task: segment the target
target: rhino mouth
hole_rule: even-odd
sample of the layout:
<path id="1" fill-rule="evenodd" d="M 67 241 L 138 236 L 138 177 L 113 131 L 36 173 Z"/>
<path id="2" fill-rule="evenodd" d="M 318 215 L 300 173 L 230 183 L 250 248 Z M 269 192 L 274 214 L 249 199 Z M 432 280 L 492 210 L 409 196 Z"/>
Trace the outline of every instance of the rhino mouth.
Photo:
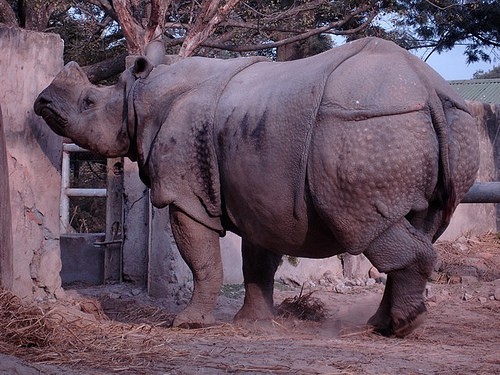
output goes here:
<path id="1" fill-rule="evenodd" d="M 42 117 L 49 126 L 51 128 L 59 135 L 63 136 L 63 130 L 68 126 L 68 120 L 62 116 L 56 111 L 54 109 L 47 106 L 43 106 L 42 108 L 39 108 L 38 114 Z"/>

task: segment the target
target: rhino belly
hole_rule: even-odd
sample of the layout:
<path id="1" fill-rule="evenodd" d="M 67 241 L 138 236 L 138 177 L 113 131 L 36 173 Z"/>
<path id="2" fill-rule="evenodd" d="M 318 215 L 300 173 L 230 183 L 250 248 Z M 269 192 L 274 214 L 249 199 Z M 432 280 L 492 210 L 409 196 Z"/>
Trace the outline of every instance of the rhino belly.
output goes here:
<path id="1" fill-rule="evenodd" d="M 230 178 L 223 178 L 222 186 L 225 214 L 230 223 L 228 229 L 233 231 L 250 242 L 280 254 L 310 258 L 326 258 L 340 253 L 344 251 L 328 227 L 310 207 L 305 201 L 300 213 L 294 212 L 294 204 L 293 187 L 275 183 L 268 178 L 260 179 L 249 179 L 244 177 L 249 176 L 255 177 L 255 174 L 237 173 L 233 171 Z"/>

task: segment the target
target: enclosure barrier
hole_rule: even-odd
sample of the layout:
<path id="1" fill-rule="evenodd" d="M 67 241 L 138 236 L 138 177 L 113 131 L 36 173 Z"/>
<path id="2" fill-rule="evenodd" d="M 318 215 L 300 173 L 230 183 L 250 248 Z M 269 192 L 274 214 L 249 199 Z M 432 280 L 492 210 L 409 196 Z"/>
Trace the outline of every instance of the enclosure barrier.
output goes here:
<path id="1" fill-rule="evenodd" d="M 64 143 L 63 146 L 62 162 L 61 181 L 60 215 L 60 233 L 67 233 L 69 228 L 70 220 L 70 214 L 69 210 L 70 202 L 70 197 L 107 197 L 107 189 L 101 188 L 70 188 L 70 154 L 77 152 L 89 152 L 89 151 L 72 143 Z"/>
<path id="2" fill-rule="evenodd" d="M 466 194 L 460 203 L 500 203 L 500 182 L 476 182 L 470 189 Z"/>

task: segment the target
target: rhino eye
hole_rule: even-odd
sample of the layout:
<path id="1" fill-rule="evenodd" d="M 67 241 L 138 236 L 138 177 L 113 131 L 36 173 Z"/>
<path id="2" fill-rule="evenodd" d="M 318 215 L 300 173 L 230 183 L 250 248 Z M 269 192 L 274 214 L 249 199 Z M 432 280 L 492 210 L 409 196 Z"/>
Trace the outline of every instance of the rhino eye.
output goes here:
<path id="1" fill-rule="evenodd" d="M 94 99 L 90 96 L 86 96 L 82 101 L 81 107 L 81 111 L 84 111 L 89 109 L 95 106 L 96 103 Z"/>

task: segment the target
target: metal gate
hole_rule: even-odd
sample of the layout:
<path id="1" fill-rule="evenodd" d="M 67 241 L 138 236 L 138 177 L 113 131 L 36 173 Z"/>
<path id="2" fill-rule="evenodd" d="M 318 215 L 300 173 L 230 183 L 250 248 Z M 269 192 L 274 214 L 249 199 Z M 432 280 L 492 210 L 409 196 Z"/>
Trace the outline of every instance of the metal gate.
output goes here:
<path id="1" fill-rule="evenodd" d="M 122 252 L 123 236 L 122 232 L 123 200 L 123 162 L 121 158 L 106 159 L 106 188 L 80 187 L 71 186 L 71 173 L 70 162 L 72 153 L 90 153 L 89 151 L 71 143 L 63 143 L 60 214 L 61 259 L 62 263 L 61 277 L 63 285 L 78 284 L 89 284 L 93 285 L 107 283 L 120 282 L 122 278 Z M 105 207 L 106 217 L 105 233 L 74 233 L 71 227 L 70 218 L 70 201 L 71 197 L 106 197 Z"/>

